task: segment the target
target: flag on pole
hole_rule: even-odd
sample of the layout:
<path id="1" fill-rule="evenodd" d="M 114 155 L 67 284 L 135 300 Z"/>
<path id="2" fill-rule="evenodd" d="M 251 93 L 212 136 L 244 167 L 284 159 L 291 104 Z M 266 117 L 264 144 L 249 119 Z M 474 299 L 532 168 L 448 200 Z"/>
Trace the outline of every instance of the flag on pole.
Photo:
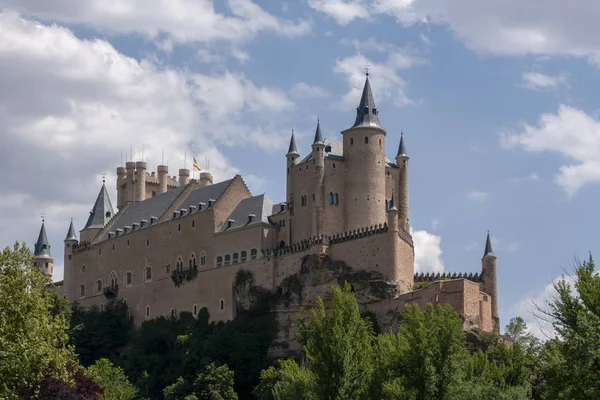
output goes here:
<path id="1" fill-rule="evenodd" d="M 199 171 L 201 170 L 201 169 L 198 163 L 194 157 L 193 160 L 193 167 Z"/>

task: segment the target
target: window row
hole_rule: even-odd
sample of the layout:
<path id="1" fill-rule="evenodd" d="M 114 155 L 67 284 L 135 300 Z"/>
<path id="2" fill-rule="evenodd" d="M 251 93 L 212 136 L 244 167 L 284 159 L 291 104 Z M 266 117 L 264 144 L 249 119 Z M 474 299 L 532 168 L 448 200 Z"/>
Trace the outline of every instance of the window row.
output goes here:
<path id="1" fill-rule="evenodd" d="M 233 264 L 233 265 L 241 263 L 245 263 L 247 260 L 247 251 L 243 251 L 240 253 L 226 254 L 224 257 L 219 255 L 216 259 L 216 267 L 228 266 Z M 257 249 L 252 249 L 250 252 L 250 260 L 254 260 L 257 259 Z"/>
<path id="2" fill-rule="evenodd" d="M 364 137 L 364 143 L 367 144 L 369 143 L 369 137 Z M 350 138 L 350 145 L 353 145 L 354 143 L 354 142 L 353 138 Z M 380 138 L 379 140 L 379 144 L 381 147 L 382 143 L 382 141 Z"/>

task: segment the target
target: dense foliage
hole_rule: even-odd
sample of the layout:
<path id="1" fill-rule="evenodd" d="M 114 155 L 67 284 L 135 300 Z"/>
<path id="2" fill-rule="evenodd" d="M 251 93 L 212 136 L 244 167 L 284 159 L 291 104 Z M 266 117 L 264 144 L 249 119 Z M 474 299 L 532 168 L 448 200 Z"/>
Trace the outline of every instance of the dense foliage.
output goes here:
<path id="1" fill-rule="evenodd" d="M 591 399 L 600 397 L 600 279 L 591 257 L 575 266 L 573 276 L 556 282 L 556 298 L 540 311 L 555 329 L 557 336 L 542 343 L 530 333 L 523 319 L 516 317 L 509 322 L 502 337 L 491 334 L 480 335 L 476 343 L 468 343 L 460 317 L 449 306 L 407 307 L 396 330 L 380 333 L 372 313 L 362 313 L 350 286 L 333 287 L 330 307 L 320 299 L 314 308 L 305 310 L 300 319 L 298 339 L 302 347 L 298 359 L 281 359 L 271 364 L 266 353 L 276 334 L 276 322 L 270 307 L 272 298 L 267 295 L 250 311 L 241 313 L 231 322 L 211 322 L 205 308 L 195 317 L 185 312 L 176 318 L 159 318 L 145 322 L 134 332 L 126 305 L 118 300 L 109 302 L 101 312 L 98 308 L 84 309 L 75 304 L 71 307 L 51 290 L 48 278 L 33 266 L 33 256 L 25 246 L 18 244 L 0 253 L 0 399 L 28 398 L 92 400 L 221 400 L 248 399 L 271 400 L 303 399 L 314 400 L 346 399 L 449 400 Z"/>

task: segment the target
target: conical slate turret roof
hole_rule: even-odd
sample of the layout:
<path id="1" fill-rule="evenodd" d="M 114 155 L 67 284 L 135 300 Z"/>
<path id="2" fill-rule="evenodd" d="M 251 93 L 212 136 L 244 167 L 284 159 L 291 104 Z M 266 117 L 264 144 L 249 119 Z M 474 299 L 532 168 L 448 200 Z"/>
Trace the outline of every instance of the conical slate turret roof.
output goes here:
<path id="1" fill-rule="evenodd" d="M 316 128 L 315 135 L 314 139 L 313 144 L 323 144 L 324 142 L 322 137 L 320 125 L 320 121 L 318 120 L 317 126 Z"/>
<path id="2" fill-rule="evenodd" d="M 381 128 L 378 116 L 378 111 L 376 108 L 369 80 L 368 73 L 366 79 L 361 98 L 360 103 L 357 109 L 357 115 L 354 123 L 352 127 L 376 127 Z"/>
<path id="3" fill-rule="evenodd" d="M 74 228 L 73 221 L 71 218 L 71 220 L 68 232 L 66 237 L 64 241 L 73 241 L 71 240 L 78 241 L 75 229 Z"/>
<path id="4" fill-rule="evenodd" d="M 401 132 L 401 138 L 397 155 L 396 157 L 401 156 L 407 156 L 406 148 L 404 142 L 403 135 Z"/>
<path id="5" fill-rule="evenodd" d="M 112 206 L 104 181 L 95 203 L 91 211 L 90 210 L 90 215 L 84 228 L 85 229 L 102 229 L 106 224 L 110 220 L 114 214 Z"/>
<path id="6" fill-rule="evenodd" d="M 388 210 L 393 211 L 398 211 L 395 204 L 395 200 L 394 193 L 392 193 L 392 196 L 390 201 L 388 205 Z"/>
<path id="7" fill-rule="evenodd" d="M 485 248 L 484 253 L 484 257 L 485 257 L 489 255 L 494 255 L 490 238 L 489 232 L 488 230 L 487 236 Z"/>
<path id="8" fill-rule="evenodd" d="M 289 146 L 288 153 L 286 154 L 299 154 L 297 148 L 294 132 L 292 129 L 292 133 Z"/>
<path id="9" fill-rule="evenodd" d="M 50 251 L 50 247 L 47 236 L 44 221 L 43 221 L 37 241 L 34 246 L 34 255 L 38 258 L 46 258 L 51 259 L 52 257 Z"/>

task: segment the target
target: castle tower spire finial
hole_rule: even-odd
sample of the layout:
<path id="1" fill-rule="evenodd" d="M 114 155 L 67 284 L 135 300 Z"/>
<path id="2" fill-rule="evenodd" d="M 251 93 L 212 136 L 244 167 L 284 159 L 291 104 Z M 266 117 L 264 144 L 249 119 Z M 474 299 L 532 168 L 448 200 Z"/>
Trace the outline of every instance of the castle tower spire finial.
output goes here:
<path id="1" fill-rule="evenodd" d="M 405 156 L 407 156 L 406 146 L 405 145 L 403 136 L 403 132 L 401 130 L 401 139 L 399 145 L 398 152 L 396 157 Z"/>
<path id="2" fill-rule="evenodd" d="M 46 258 L 51 259 L 52 257 L 50 251 L 50 247 L 45 227 L 45 222 L 43 214 L 42 217 L 42 223 L 38 237 L 38 238 L 34 246 L 34 255 L 38 258 Z"/>
<path id="3" fill-rule="evenodd" d="M 73 222 L 73 218 L 71 218 L 71 220 L 67 235 L 64 241 L 76 241 L 78 240 L 76 234 L 76 233 Z"/>
<path id="4" fill-rule="evenodd" d="M 320 119 L 318 119 L 318 121 L 315 133 L 313 144 L 320 144 L 324 143 L 321 132 L 320 123 Z"/>
<path id="5" fill-rule="evenodd" d="M 381 128 L 381 126 L 378 117 L 378 111 L 376 107 L 369 79 L 369 72 L 366 73 L 366 78 L 362 94 L 359 105 L 357 108 L 357 115 L 352 128 L 357 127 L 374 127 Z"/>
<path id="6" fill-rule="evenodd" d="M 486 243 L 484 253 L 484 257 L 485 257 L 489 255 L 494 255 L 492 247 L 492 245 L 490 237 L 489 231 L 488 229 L 487 234 Z"/>

